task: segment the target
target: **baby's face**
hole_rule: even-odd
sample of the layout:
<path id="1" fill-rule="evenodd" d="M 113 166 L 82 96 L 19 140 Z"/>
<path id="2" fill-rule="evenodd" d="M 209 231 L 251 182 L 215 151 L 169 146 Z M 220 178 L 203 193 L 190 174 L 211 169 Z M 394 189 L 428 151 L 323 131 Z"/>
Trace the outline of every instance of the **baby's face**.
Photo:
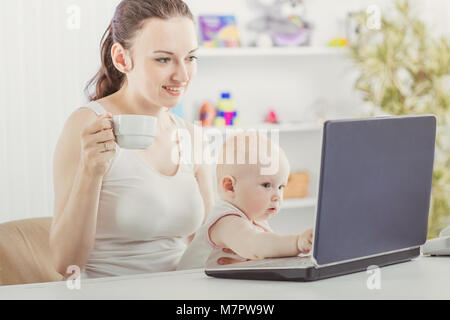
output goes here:
<path id="1" fill-rule="evenodd" d="M 272 216 L 278 213 L 282 204 L 283 198 L 283 192 L 288 180 L 289 174 L 289 165 L 286 159 L 282 158 L 280 161 L 279 170 L 273 175 L 261 175 L 258 169 L 253 168 L 248 170 L 248 174 L 236 180 L 235 191 L 235 197 L 233 200 L 238 207 L 246 214 L 249 219 L 257 221 L 267 220 Z"/>

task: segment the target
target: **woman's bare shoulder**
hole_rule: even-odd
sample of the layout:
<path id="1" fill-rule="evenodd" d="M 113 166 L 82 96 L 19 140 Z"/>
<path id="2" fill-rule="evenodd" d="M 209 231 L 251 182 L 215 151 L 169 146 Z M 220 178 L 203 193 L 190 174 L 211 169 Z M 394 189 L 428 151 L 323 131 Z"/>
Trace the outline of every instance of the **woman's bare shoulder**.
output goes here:
<path id="1" fill-rule="evenodd" d="M 72 112 L 67 119 L 65 125 L 64 124 L 64 129 L 70 131 L 75 130 L 79 131 L 89 123 L 95 120 L 97 117 L 96 113 L 92 110 L 90 109 L 86 106 L 81 106 Z"/>
<path id="2" fill-rule="evenodd" d="M 97 114 L 91 109 L 86 105 L 84 106 L 82 106 L 74 110 L 70 116 L 69 115 L 68 121 L 77 122 L 75 121 L 84 120 L 95 119 L 97 116 Z"/>
<path id="3" fill-rule="evenodd" d="M 74 149 L 73 147 L 79 144 L 80 135 L 84 127 L 91 122 L 95 120 L 96 116 L 95 112 L 85 106 L 82 106 L 72 112 L 66 120 L 59 138 L 56 148 L 55 152 L 56 154 L 60 153 L 59 151 L 64 154 L 69 154 L 68 150 Z"/>

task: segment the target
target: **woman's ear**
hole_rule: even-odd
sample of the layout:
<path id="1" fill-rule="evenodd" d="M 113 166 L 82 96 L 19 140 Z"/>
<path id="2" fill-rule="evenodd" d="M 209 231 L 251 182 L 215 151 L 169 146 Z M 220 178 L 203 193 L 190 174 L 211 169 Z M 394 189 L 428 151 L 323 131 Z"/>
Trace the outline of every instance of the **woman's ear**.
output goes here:
<path id="1" fill-rule="evenodd" d="M 119 43 L 115 43 L 112 47 L 111 49 L 111 53 L 112 59 L 114 65 L 117 69 L 118 70 L 123 73 L 127 73 L 132 70 L 132 61 L 129 54 L 129 51 L 124 49 Z"/>
<path id="2" fill-rule="evenodd" d="M 232 197 L 234 197 L 235 193 L 235 185 L 236 181 L 235 178 L 229 175 L 227 175 L 223 177 L 221 183 L 222 191 L 226 194 Z"/>

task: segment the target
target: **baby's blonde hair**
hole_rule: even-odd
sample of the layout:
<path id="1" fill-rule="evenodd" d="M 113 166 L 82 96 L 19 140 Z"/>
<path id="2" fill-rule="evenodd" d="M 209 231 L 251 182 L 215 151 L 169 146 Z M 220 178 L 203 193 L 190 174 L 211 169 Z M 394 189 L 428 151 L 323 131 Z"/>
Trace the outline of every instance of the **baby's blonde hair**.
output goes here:
<path id="1" fill-rule="evenodd" d="M 229 175 L 238 177 L 252 173 L 256 174 L 260 174 L 261 167 L 269 165 L 268 161 L 273 161 L 272 157 L 275 155 L 287 161 L 285 153 L 279 146 L 279 145 L 265 135 L 258 132 L 254 131 L 241 131 L 234 134 L 225 141 L 219 153 L 218 162 L 216 169 L 217 184 L 220 184 L 224 176 Z"/>

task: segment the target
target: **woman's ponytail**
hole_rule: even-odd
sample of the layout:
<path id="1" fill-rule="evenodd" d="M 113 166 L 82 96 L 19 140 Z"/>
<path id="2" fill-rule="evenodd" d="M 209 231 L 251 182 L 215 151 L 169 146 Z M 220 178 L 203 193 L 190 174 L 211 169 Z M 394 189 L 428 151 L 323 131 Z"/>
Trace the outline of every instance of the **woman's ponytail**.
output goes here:
<path id="1" fill-rule="evenodd" d="M 114 43 L 112 24 L 112 22 L 108 27 L 103 36 L 101 42 L 101 60 L 102 64 L 100 69 L 97 73 L 88 83 L 85 90 L 90 101 L 97 100 L 112 94 L 119 90 L 123 83 L 125 76 L 124 74 L 117 70 L 113 63 L 111 55 L 111 49 Z M 89 89 L 94 82 L 96 86 L 95 94 L 89 94 Z"/>

